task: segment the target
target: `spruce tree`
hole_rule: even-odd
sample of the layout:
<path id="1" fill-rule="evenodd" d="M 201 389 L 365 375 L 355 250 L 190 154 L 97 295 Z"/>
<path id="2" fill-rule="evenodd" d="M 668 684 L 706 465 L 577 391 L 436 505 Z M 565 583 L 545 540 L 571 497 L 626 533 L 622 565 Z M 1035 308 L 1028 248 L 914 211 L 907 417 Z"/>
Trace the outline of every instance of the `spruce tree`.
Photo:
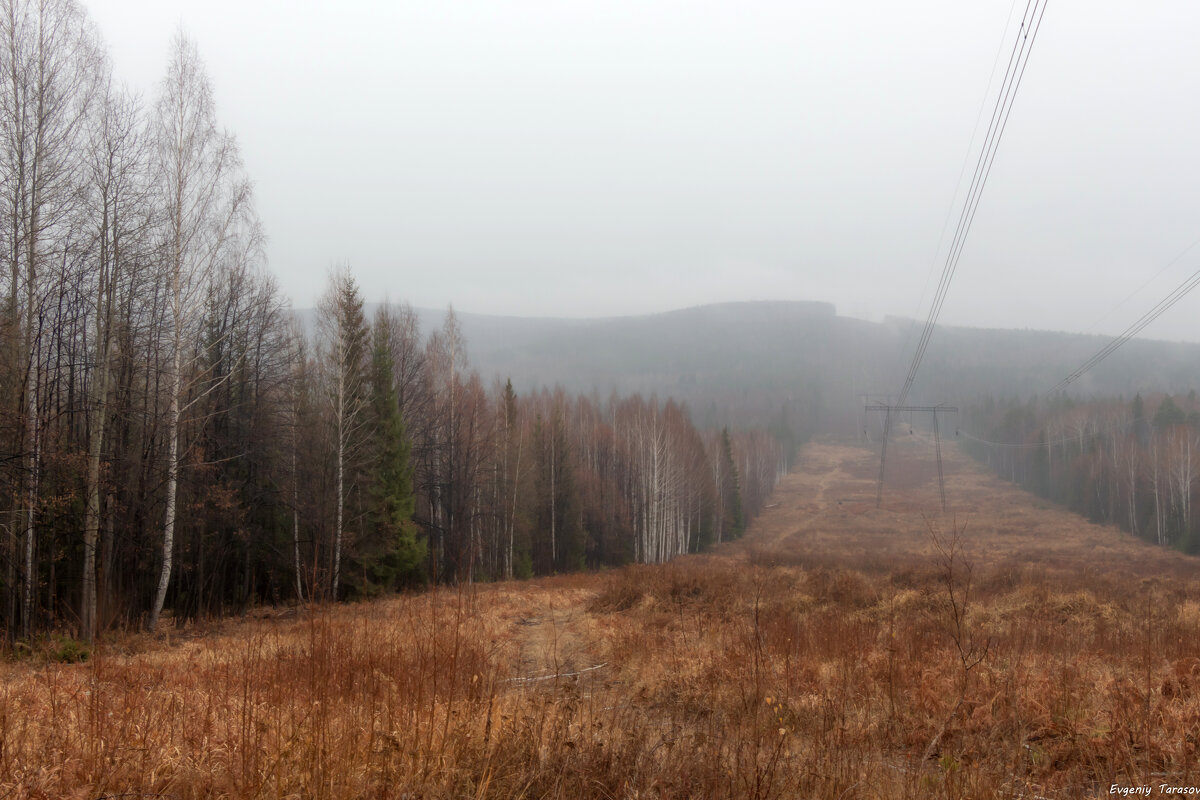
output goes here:
<path id="1" fill-rule="evenodd" d="M 415 505 L 410 457 L 411 446 L 400 411 L 394 381 L 390 342 L 391 328 L 381 324 L 376 326 L 372 366 L 373 405 L 377 431 L 378 451 L 375 486 L 376 526 L 388 545 L 382 564 L 397 586 L 403 586 L 418 582 L 422 579 L 426 547 L 424 542 L 417 539 L 418 528 L 412 518 Z"/>
<path id="2" fill-rule="evenodd" d="M 722 500 L 725 516 L 723 527 L 730 532 L 730 538 L 739 538 L 746 528 L 740 488 L 740 482 L 732 451 L 728 428 L 724 428 L 722 432 L 722 457 L 724 461 L 724 474 L 728 476 L 722 488 L 723 495 Z"/>
<path id="3" fill-rule="evenodd" d="M 346 577 L 358 594 L 368 595 L 413 585 L 421 581 L 427 545 L 417 538 L 418 529 L 412 518 L 415 505 L 410 457 L 411 447 L 400 411 L 395 385 L 390 342 L 392 332 L 386 312 L 375 319 L 369 375 L 370 393 L 371 453 L 365 481 L 367 485 L 367 508 L 363 535 L 356 545 L 353 559 L 354 567 Z"/>
<path id="4" fill-rule="evenodd" d="M 1154 415 L 1154 428 L 1160 432 L 1185 423 L 1186 418 L 1184 413 L 1169 395 L 1167 394 Z"/>

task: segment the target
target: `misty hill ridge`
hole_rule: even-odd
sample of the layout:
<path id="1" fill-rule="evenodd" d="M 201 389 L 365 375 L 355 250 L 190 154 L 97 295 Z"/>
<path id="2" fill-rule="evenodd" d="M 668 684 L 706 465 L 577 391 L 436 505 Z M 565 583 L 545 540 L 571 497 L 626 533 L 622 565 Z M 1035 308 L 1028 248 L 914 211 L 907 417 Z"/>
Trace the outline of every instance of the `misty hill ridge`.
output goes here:
<path id="1" fill-rule="evenodd" d="M 457 312 L 473 363 L 483 375 L 507 375 L 524 388 L 555 383 L 583 391 L 615 387 L 667 389 L 672 382 L 714 380 L 738 375 L 772 381 L 817 369 L 809 378 L 858 373 L 854 381 L 861 391 L 883 391 L 903 378 L 921 329 L 918 322 L 893 316 L 880 323 L 836 315 L 834 304 L 819 302 L 759 301 L 712 304 L 647 315 L 585 319 L 521 318 Z M 983 390 L 1008 394 L 1043 393 L 1110 341 L 1106 336 L 1050 331 L 939 326 L 931 341 L 918 383 L 926 382 L 939 393 Z M 1138 339 L 1128 343 L 1078 383 L 1076 391 L 1105 393 L 1191 389 L 1200 381 L 1200 344 Z M 434 330 L 444 320 L 444 311 L 419 309 L 425 331 Z"/>
<path id="2" fill-rule="evenodd" d="M 584 319 L 508 317 L 455 311 L 467 343 L 470 364 L 486 380 L 510 378 L 519 392 L 557 384 L 573 392 L 659 393 L 687 402 L 702 424 L 740 424 L 786 405 L 822 409 L 825 428 L 832 414 L 847 415 L 860 406 L 862 393 L 894 392 L 901 384 L 920 333 L 920 322 L 891 316 L 880 323 L 837 315 L 834 305 L 826 302 L 757 301 L 710 304 L 655 314 Z M 913 402 L 959 402 L 985 394 L 1023 398 L 1044 393 L 1110 341 L 1106 336 L 1033 330 L 982 329 L 939 326 L 931 341 L 912 395 Z M 1185 391 L 1200 386 L 1200 344 L 1139 340 L 1131 341 L 1070 388 L 1081 396 Z M 426 335 L 443 325 L 445 311 L 415 308 Z M 298 312 L 311 320 L 312 310 Z"/>

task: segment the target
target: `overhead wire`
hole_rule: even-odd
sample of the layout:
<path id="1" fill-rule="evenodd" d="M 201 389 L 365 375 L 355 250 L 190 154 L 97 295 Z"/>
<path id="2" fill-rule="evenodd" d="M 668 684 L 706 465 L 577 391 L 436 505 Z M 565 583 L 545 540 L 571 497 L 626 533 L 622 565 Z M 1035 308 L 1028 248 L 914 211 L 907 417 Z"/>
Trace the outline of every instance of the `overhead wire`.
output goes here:
<path id="1" fill-rule="evenodd" d="M 1096 353 L 1064 378 L 1048 392 L 1052 395 L 1063 390 L 1122 346 L 1138 333 L 1191 292 L 1200 282 L 1200 268 L 1187 278 L 1141 317 L 1110 341 Z M 1200 243 L 1199 239 L 1185 250 L 1184 254 Z M 1182 253 L 1175 261 L 1182 257 Z"/>
<path id="2" fill-rule="evenodd" d="M 934 252 L 934 256 L 931 260 L 913 318 L 907 329 L 904 341 L 899 351 L 901 355 L 907 352 L 917 323 L 917 315 L 924 306 L 926 295 L 937 264 L 937 254 L 941 252 L 962 184 L 983 116 L 1001 58 L 1016 5 L 1017 0 L 1012 0 L 1001 39 L 997 46 L 992 68 L 984 95 L 980 100 L 979 107 L 968 147 L 964 153 L 958 176 L 956 180 L 954 194 L 947 210 Z"/>
<path id="3" fill-rule="evenodd" d="M 1028 0 L 1007 70 L 963 208 L 930 311 L 899 396 L 898 406 L 905 403 L 927 349 L 977 211 L 984 187 L 991 171 L 1000 140 L 1006 128 L 1016 93 L 1021 84 L 1031 51 L 1041 24 L 1048 0 Z M 1154 306 L 1048 391 L 1052 395 L 1058 393 L 1103 361 L 1200 285 L 1200 268 L 1190 275 Z M 1110 310 L 1096 324 L 1105 319 L 1200 244 L 1198 238 L 1172 259 L 1152 277 Z M 1002 447 L 1044 446 L 1048 443 L 1012 443 L 992 442 L 961 431 L 965 437 L 986 444 Z M 1077 441 L 1078 436 L 1058 443 Z"/>
<path id="4" fill-rule="evenodd" d="M 1128 302 L 1143 291 L 1169 269 L 1181 260 L 1200 243 L 1200 238 L 1198 238 L 1178 253 L 1152 276 L 1135 289 L 1104 313 L 1083 332 L 1088 334 Z"/>
<path id="5" fill-rule="evenodd" d="M 972 179 L 924 328 L 900 393 L 898 405 L 904 405 L 927 349 L 976 214 L 982 194 L 993 165 L 1000 141 L 1006 128 L 1017 92 L 1022 82 L 1029 58 L 1043 19 L 1048 0 L 1028 0 L 1011 54 L 1007 68 Z"/>
<path id="6" fill-rule="evenodd" d="M 1018 91 L 1022 82 L 1031 52 L 1041 26 L 1048 0 L 1028 0 L 1026 5 L 980 153 L 947 256 L 929 313 L 895 408 L 903 409 L 928 346 L 976 214 L 981 196 L 989 176 Z M 884 418 L 884 427 L 876 505 L 882 502 L 888 435 L 890 427 L 892 406 L 888 406 Z M 939 484 L 942 480 L 940 447 L 938 453 Z M 942 505 L 945 510 L 945 491 L 942 483 Z M 937 421 L 935 411 L 934 426 L 936 443 Z"/>
<path id="7" fill-rule="evenodd" d="M 906 399 L 929 344 L 972 225 L 1004 131 L 1036 37 L 1046 5 L 1044 1 L 1039 5 L 1038 0 L 1029 0 L 1010 58 L 1004 81 L 999 92 L 983 147 L 978 158 L 970 189 L 963 207 L 939 285 L 924 329 L 901 394 L 901 404 Z"/>
<path id="8" fill-rule="evenodd" d="M 1047 394 L 1053 395 L 1065 389 L 1073 382 L 1096 366 L 1178 302 L 1200 284 L 1200 268 L 1190 275 L 1180 284 L 1141 317 L 1108 342 L 1091 357 L 1055 385 Z M 1197 239 L 1180 252 L 1150 279 L 1108 312 L 1110 314 L 1147 286 L 1167 269 L 1175 264 L 1200 244 L 1200 239 Z M 1032 446 L 1028 443 L 1004 442 L 994 442 L 982 439 L 960 429 L 964 437 L 993 446 L 1004 447 L 1021 447 Z"/>

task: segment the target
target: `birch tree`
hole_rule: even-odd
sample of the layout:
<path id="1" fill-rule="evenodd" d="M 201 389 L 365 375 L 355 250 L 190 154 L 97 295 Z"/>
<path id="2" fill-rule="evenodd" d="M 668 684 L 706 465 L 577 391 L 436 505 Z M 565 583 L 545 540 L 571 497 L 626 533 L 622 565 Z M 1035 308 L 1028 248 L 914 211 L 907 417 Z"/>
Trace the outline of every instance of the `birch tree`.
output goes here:
<path id="1" fill-rule="evenodd" d="M 1 235 L 10 281 L 8 304 L 10 320 L 22 319 L 13 342 L 23 374 L 19 416 L 23 419 L 24 484 L 22 494 L 21 522 L 23 545 L 21 632 L 28 637 L 32 630 L 35 596 L 36 512 L 41 471 L 42 435 L 39 404 L 45 374 L 42 353 L 48 299 L 46 271 L 52 263 L 66 264 L 72 223 L 81 195 L 81 145 L 96 80 L 103 66 L 95 35 L 80 6 L 70 0 L 3 0 L 0 4 L 0 147 L 4 220 Z"/>
<path id="2" fill-rule="evenodd" d="M 318 307 L 318 326 L 321 344 L 321 362 L 323 389 L 327 400 L 334 453 L 335 512 L 329 586 L 330 598 L 337 599 L 340 580 L 343 542 L 345 537 L 347 493 L 356 484 L 367 424 L 367 381 L 368 333 L 363 314 L 362 302 L 357 285 L 346 266 L 341 266 L 331 274 L 328 288 Z"/>
<path id="3" fill-rule="evenodd" d="M 1171 506 L 1181 534 L 1185 536 L 1191 531 L 1191 498 L 1192 488 L 1195 481 L 1195 433 L 1188 425 L 1176 425 L 1165 432 L 1168 481 L 1171 488 L 1172 501 Z"/>
<path id="4" fill-rule="evenodd" d="M 288 384 L 290 473 L 293 571 L 294 590 L 297 599 L 303 602 L 305 598 L 300 543 L 301 483 L 298 459 L 300 432 L 302 426 L 310 415 L 311 405 L 308 355 L 304 335 L 294 321 L 290 334 L 291 379 Z"/>
<path id="5" fill-rule="evenodd" d="M 1128 494 L 1129 520 L 1129 531 L 1135 535 L 1139 535 L 1137 500 L 1143 458 L 1141 449 L 1136 434 L 1128 434 L 1123 438 L 1120 463 L 1124 480 Z"/>
<path id="6" fill-rule="evenodd" d="M 155 110 L 153 130 L 156 176 L 156 200 L 163 213 L 162 254 L 169 310 L 165 346 L 167 352 L 166 379 L 166 498 L 163 521 L 161 567 L 148 627 L 154 631 L 164 604 L 172 568 L 177 510 L 176 505 L 180 464 L 180 426 L 185 364 L 185 345 L 196 327 L 198 299 L 232 235 L 250 209 L 250 187 L 241 172 L 241 163 L 235 139 L 217 127 L 211 86 L 193 42 L 178 32 L 171 43 L 168 67 Z"/>
<path id="7" fill-rule="evenodd" d="M 134 239 L 146 228 L 145 195 L 145 156 L 136 100 L 113 86 L 111 76 L 105 77 L 88 148 L 88 173 L 93 223 L 98 246 L 94 256 L 95 289 L 93 315 L 93 360 L 89 414 L 85 498 L 84 553 L 80 615 L 81 636 L 90 643 L 96 634 L 97 592 L 96 550 L 100 527 L 100 468 L 109 414 L 109 401 L 119 286 L 123 280 L 122 271 L 127 268 Z"/>

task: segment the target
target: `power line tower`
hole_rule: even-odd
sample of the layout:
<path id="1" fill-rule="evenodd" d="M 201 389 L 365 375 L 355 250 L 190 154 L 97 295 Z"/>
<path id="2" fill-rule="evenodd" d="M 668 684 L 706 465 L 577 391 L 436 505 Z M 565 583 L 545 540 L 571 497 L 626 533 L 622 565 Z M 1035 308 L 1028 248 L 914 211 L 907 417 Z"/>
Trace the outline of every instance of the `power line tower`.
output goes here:
<path id="1" fill-rule="evenodd" d="M 885 416 L 880 466 L 877 485 L 877 507 L 881 507 L 887 449 L 893 415 L 907 413 L 930 413 L 932 417 L 932 428 L 934 437 L 937 467 L 942 509 L 946 511 L 946 499 L 940 443 L 939 422 L 939 414 L 958 412 L 958 408 L 941 404 L 934 406 L 893 405 L 884 403 L 876 403 L 865 406 L 864 412 L 882 412 Z"/>
<path id="2" fill-rule="evenodd" d="M 859 392 L 857 396 L 863 410 L 860 416 L 859 425 L 858 438 L 860 442 L 864 441 L 868 444 L 872 442 L 870 433 L 867 428 L 866 419 L 868 405 L 884 405 L 892 403 L 896 395 L 888 393 L 873 393 Z"/>

